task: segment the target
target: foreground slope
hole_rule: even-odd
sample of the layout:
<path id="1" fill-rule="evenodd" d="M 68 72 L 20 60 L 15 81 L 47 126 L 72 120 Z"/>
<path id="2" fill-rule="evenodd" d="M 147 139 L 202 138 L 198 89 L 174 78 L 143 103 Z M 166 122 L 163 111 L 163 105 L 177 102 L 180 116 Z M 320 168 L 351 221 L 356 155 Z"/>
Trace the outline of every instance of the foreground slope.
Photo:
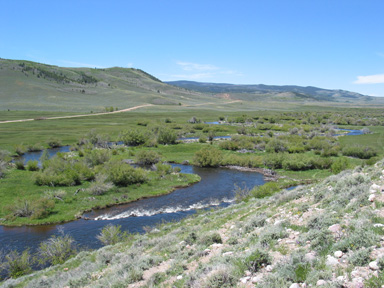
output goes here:
<path id="1" fill-rule="evenodd" d="M 115 67 L 106 69 L 76 68 L 66 68 L 20 60 L 9 60 L 0 58 L 0 105 L 3 109 L 18 110 L 63 111 L 99 112 L 104 111 L 106 107 L 110 107 L 122 109 L 145 104 L 166 105 L 185 105 L 210 101 L 209 97 L 199 92 L 193 92 L 166 84 L 140 69 Z"/>
<path id="2" fill-rule="evenodd" d="M 384 249 L 383 245 L 384 203 L 384 195 L 382 191 L 384 162 L 382 161 L 373 166 L 343 172 L 338 175 L 332 176 L 317 184 L 282 191 L 269 198 L 249 200 L 224 209 L 205 212 L 177 223 L 160 226 L 146 234 L 132 236 L 130 241 L 111 246 L 107 246 L 96 251 L 84 252 L 63 264 L 14 280 L 9 280 L 3 283 L 2 287 L 304 287 L 320 285 L 327 287 L 381 287 L 384 283 Z"/>

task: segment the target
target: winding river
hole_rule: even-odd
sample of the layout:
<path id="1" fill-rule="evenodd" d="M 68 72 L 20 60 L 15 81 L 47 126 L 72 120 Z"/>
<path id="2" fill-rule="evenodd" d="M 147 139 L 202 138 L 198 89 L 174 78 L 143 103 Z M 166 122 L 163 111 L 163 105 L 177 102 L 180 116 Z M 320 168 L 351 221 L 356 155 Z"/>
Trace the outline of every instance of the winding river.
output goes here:
<path id="1" fill-rule="evenodd" d="M 53 235 L 59 234 L 61 229 L 70 234 L 80 246 L 94 249 L 102 245 L 96 238 L 102 228 L 109 223 L 122 226 L 123 230 L 132 233 L 143 233 L 146 226 L 152 227 L 159 223 L 179 220 L 194 213 L 200 209 L 215 207 L 225 207 L 234 202 L 234 184 L 241 186 L 253 187 L 265 183 L 262 175 L 258 173 L 233 170 L 222 168 L 215 169 L 181 165 L 173 165 L 181 168 L 183 173 L 197 173 L 201 178 L 200 182 L 188 187 L 178 189 L 169 194 L 137 201 L 127 204 L 90 212 L 85 215 L 93 220 L 86 220 L 82 219 L 59 225 L 10 227 L 0 226 L 0 241 L 2 248 L 23 250 L 29 247 L 33 252 L 39 244 Z"/>
<path id="2" fill-rule="evenodd" d="M 96 237 L 104 226 L 110 223 L 117 225 L 121 225 L 123 230 L 132 233 L 144 233 L 143 227 L 153 227 L 160 223 L 165 222 L 177 221 L 202 209 L 214 207 L 225 207 L 234 202 L 234 185 L 251 188 L 265 183 L 262 175 L 258 173 L 220 168 L 214 169 L 174 164 L 181 168 L 181 173 L 195 173 L 201 177 L 201 181 L 187 188 L 180 188 L 167 195 L 140 200 L 127 204 L 90 212 L 84 215 L 92 220 L 82 219 L 59 225 L 10 227 L 0 226 L 0 238 L 1 248 L 7 250 L 15 249 L 21 251 L 29 247 L 33 252 L 40 243 L 53 235 L 59 235 L 61 228 L 66 233 L 70 234 L 80 246 L 93 249 L 98 248 L 102 245 Z M 42 151 L 28 153 L 21 157 L 22 161 L 37 160 L 41 157 Z M 65 146 L 48 150 L 51 157 L 59 152 L 68 152 L 70 147 Z M 362 131 L 348 129 L 349 133 L 344 135 L 361 135 Z"/>

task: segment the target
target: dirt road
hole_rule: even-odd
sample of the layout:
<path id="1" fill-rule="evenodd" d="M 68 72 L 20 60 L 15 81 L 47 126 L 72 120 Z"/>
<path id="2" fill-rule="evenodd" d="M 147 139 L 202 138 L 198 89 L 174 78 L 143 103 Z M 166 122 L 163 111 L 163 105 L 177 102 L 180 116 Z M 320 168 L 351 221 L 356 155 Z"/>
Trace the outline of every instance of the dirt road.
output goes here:
<path id="1" fill-rule="evenodd" d="M 153 104 L 142 104 L 144 105 L 140 105 L 129 108 L 124 109 L 111 112 L 106 112 L 87 114 L 73 115 L 67 116 L 49 117 L 41 119 L 42 120 L 64 119 L 82 117 L 95 116 L 102 115 L 119 113 L 126 112 L 134 110 L 145 107 L 154 106 Z M 241 100 L 232 100 L 234 101 L 230 101 L 222 103 L 213 103 L 215 102 L 204 103 L 192 105 L 185 105 L 188 107 L 200 106 L 213 104 L 217 104 L 221 105 L 225 104 L 229 104 L 237 102 L 241 102 Z M 0 121 L 0 124 L 9 123 L 26 122 L 30 121 L 34 121 L 36 119 L 21 119 L 19 120 L 14 120 Z"/>

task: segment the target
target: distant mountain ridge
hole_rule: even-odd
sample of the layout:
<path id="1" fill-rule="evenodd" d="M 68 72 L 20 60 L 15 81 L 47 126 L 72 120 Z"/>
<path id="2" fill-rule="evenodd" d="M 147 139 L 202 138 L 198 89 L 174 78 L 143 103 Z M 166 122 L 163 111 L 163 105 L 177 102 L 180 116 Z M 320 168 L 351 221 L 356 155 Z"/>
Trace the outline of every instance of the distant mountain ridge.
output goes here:
<path id="1" fill-rule="evenodd" d="M 305 87 L 292 85 L 286 85 L 280 86 L 274 85 L 254 84 L 250 85 L 242 84 L 212 83 L 207 83 L 181 80 L 183 81 L 168 81 L 164 83 L 187 89 L 204 93 L 209 93 L 220 94 L 224 93 L 237 95 L 235 97 L 242 99 L 241 94 L 246 94 L 248 95 L 253 94 L 256 96 L 262 95 L 279 96 L 290 96 L 298 98 L 303 98 L 310 99 L 314 101 L 334 101 L 338 102 L 349 101 L 372 101 L 376 97 L 372 97 L 353 92 L 342 90 L 337 90 L 325 89 L 309 86 Z M 289 94 L 282 95 L 282 93 L 291 93 Z"/>

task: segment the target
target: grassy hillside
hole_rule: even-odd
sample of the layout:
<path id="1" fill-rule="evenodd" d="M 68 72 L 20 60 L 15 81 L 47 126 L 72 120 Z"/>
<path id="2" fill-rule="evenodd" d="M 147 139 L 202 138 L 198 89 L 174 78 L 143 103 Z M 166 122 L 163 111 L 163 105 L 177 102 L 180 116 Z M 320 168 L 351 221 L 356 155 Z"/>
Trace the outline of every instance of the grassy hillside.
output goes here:
<path id="1" fill-rule="evenodd" d="M 146 103 L 161 105 L 187 105 L 206 102 L 210 99 L 202 93 L 189 91 L 163 83 L 154 77 L 139 69 L 114 67 L 106 69 L 76 68 L 65 68 L 26 61 L 0 59 L 0 105 L 3 110 L 58 111 L 95 112 L 104 111 L 106 107 L 110 107 L 122 109 Z"/>

